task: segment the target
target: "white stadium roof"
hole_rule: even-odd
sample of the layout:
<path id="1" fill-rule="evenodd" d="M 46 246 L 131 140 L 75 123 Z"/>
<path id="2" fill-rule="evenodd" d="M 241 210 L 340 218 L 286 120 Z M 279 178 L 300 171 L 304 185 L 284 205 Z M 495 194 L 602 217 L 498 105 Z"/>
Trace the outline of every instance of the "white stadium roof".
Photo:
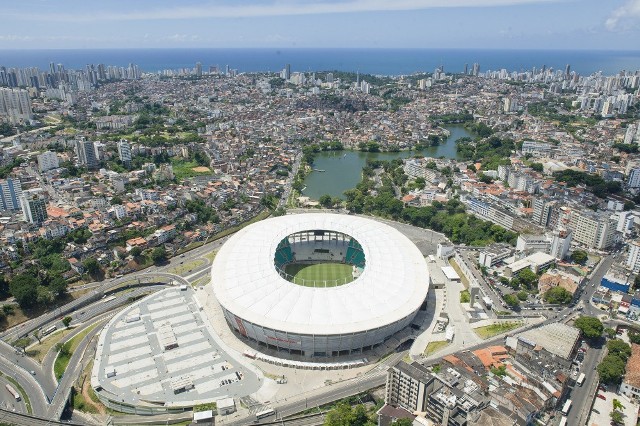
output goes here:
<path id="1" fill-rule="evenodd" d="M 212 281 L 215 294 L 222 306 L 240 318 L 262 326 L 291 333 L 308 334 L 346 334 L 377 328 L 396 322 L 416 312 L 426 297 L 428 290 L 428 272 L 424 258 L 416 246 L 396 229 L 376 221 L 353 216 L 321 213 L 312 213 L 283 216 L 261 221 L 246 227 L 230 238 L 219 251 L 212 265 Z M 336 287 L 321 288 L 300 286 L 284 279 L 277 272 L 274 263 L 275 252 L 279 242 L 290 234 L 309 230 L 337 231 L 353 237 L 361 244 L 366 261 L 363 273 L 352 282 Z"/>

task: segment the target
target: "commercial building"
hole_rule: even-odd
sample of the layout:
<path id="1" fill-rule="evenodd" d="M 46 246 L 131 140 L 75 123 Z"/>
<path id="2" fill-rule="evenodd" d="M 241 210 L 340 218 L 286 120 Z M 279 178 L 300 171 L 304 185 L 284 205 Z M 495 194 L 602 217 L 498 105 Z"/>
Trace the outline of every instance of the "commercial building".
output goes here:
<path id="1" fill-rule="evenodd" d="M 539 251 L 548 253 L 550 249 L 551 243 L 548 238 L 544 235 L 532 235 L 522 234 L 518 236 L 516 246 L 516 250 L 520 252 L 524 252 Z"/>
<path id="2" fill-rule="evenodd" d="M 518 275 L 523 270 L 528 268 L 536 274 L 541 271 L 551 266 L 555 261 L 555 257 L 541 252 L 537 252 L 510 264 L 505 267 L 504 274 L 508 278 Z"/>
<path id="3" fill-rule="evenodd" d="M 501 261 L 509 257 L 512 253 L 512 249 L 509 245 L 505 244 L 492 244 L 481 251 L 479 255 L 479 263 L 483 266 L 488 267 L 492 267 Z"/>
<path id="4" fill-rule="evenodd" d="M 47 151 L 38 155 L 37 158 L 38 165 L 40 172 L 44 172 L 50 170 L 55 169 L 59 167 L 59 160 L 56 153 L 51 151 Z"/>
<path id="5" fill-rule="evenodd" d="M 579 342 L 580 332 L 577 328 L 561 323 L 552 323 L 526 331 L 515 336 L 515 341 L 511 339 L 507 339 L 507 345 L 511 345 L 515 344 L 516 355 L 527 360 L 527 365 L 548 365 L 553 366 L 558 365 L 566 369 L 570 367 Z"/>
<path id="6" fill-rule="evenodd" d="M 30 223 L 39 224 L 43 223 L 48 217 L 46 209 L 46 200 L 41 193 L 40 188 L 35 190 L 27 190 L 22 193 L 20 200 L 21 207 L 24 215 L 24 219 Z"/>
<path id="7" fill-rule="evenodd" d="M 615 219 L 612 219 L 608 213 L 600 213 L 587 210 L 573 211 L 570 218 L 569 226 L 574 232 L 573 239 L 591 249 L 605 249 L 611 246 L 615 242 L 616 234 L 616 227 L 617 223 Z"/>
<path id="8" fill-rule="evenodd" d="M 426 298 L 429 286 L 428 270 L 423 256 L 416 246 L 396 229 L 373 220 L 344 215 L 314 213 L 282 216 L 258 222 L 246 227 L 231 237 L 219 251 L 213 263 L 211 273 L 213 290 L 223 310 L 227 322 L 240 336 L 281 354 L 317 358 L 356 354 L 377 346 L 411 323 Z M 354 280 L 306 281 L 287 274 L 287 265 L 303 264 L 336 263 L 351 265 Z"/>
<path id="9" fill-rule="evenodd" d="M 5 180 L 0 180 L 0 211 L 8 211 L 21 210 L 20 199 L 22 192 L 20 181 L 12 178 L 9 178 Z"/>

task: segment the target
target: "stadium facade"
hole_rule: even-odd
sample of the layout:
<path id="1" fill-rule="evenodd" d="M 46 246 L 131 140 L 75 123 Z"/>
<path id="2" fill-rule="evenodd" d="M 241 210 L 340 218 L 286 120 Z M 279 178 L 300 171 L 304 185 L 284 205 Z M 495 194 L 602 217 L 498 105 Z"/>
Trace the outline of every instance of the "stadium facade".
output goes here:
<path id="1" fill-rule="evenodd" d="M 270 349 L 306 358 L 339 356 L 357 354 L 377 346 L 411 323 L 427 296 L 429 279 L 424 257 L 411 241 L 394 228 L 373 220 L 346 215 L 312 213 L 277 217 L 252 224 L 232 236 L 219 251 L 212 265 L 212 279 L 213 291 L 221 305 L 228 324 L 239 334 Z M 297 263 L 341 263 L 351 265 L 354 277 L 344 282 L 316 280 L 299 282 L 285 272 L 287 265 Z"/>

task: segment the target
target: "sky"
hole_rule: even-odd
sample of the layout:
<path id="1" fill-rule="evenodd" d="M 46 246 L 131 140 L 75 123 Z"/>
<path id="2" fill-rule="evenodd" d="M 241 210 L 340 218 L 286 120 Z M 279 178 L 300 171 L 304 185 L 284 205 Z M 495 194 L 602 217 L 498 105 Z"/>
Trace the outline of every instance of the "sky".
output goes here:
<path id="1" fill-rule="evenodd" d="M 638 50 L 640 37 L 640 0 L 182 0 L 178 1 L 162 0 L 44 0 L 16 1 L 0 0 L 0 49 L 135 48 L 256 48 L 263 47 L 292 48 L 464 48 L 507 49 L 581 49 Z"/>

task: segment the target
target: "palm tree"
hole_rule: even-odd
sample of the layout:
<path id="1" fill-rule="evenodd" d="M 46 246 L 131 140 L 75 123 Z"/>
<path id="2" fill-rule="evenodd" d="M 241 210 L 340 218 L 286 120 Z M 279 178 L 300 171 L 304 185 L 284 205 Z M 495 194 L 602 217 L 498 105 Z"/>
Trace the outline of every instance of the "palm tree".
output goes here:
<path id="1" fill-rule="evenodd" d="M 614 398 L 612 402 L 614 411 L 615 410 L 619 410 L 620 411 L 624 410 L 625 407 L 623 405 L 619 400 Z"/>

